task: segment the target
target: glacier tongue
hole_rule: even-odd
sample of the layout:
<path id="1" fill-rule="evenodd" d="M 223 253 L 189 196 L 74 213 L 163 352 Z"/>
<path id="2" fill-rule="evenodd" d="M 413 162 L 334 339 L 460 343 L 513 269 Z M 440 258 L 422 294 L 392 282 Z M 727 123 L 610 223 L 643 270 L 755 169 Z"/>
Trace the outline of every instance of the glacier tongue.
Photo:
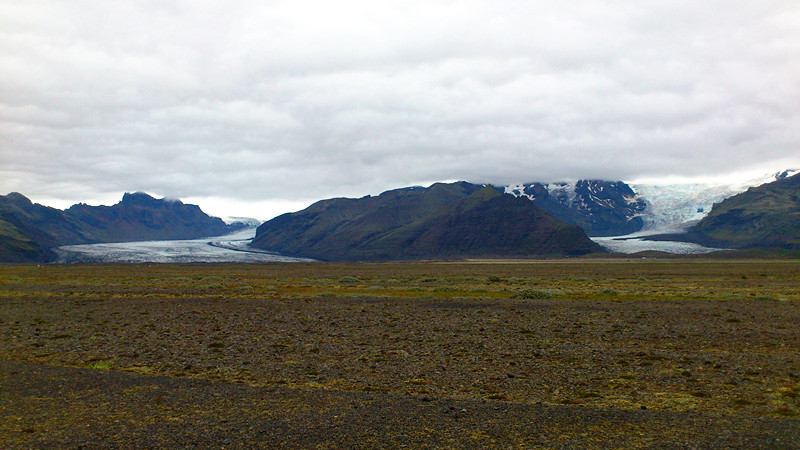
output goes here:
<path id="1" fill-rule="evenodd" d="M 709 213 L 715 203 L 754 187 L 796 174 L 799 170 L 789 170 L 735 183 L 693 183 L 664 185 L 648 184 L 630 184 L 631 188 L 637 193 L 637 197 L 644 199 L 648 204 L 642 216 L 644 223 L 643 231 L 654 233 L 659 232 L 672 232 L 684 230 Z"/>
<path id="2" fill-rule="evenodd" d="M 714 186 L 702 184 L 658 185 L 632 184 L 632 189 L 647 202 L 647 207 L 642 216 L 644 223 L 643 231 L 677 231 L 685 228 L 693 222 L 699 220 L 709 212 L 714 204 L 741 191 L 732 186 L 726 185 L 720 185 Z"/>

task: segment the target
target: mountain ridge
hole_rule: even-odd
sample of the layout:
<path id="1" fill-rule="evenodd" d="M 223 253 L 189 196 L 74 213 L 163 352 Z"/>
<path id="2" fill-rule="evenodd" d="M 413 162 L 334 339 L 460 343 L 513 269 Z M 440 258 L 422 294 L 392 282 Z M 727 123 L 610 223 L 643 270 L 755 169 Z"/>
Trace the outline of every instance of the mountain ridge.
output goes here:
<path id="1" fill-rule="evenodd" d="M 797 224 L 792 221 L 798 205 L 792 200 L 795 191 L 779 193 L 762 187 L 766 181 L 788 180 L 793 187 L 797 170 L 784 171 L 739 183 L 651 185 L 599 180 L 583 180 L 553 183 L 536 182 L 499 187 L 465 182 L 435 183 L 428 187 L 414 186 L 384 191 L 380 195 L 357 198 L 335 198 L 320 200 L 304 210 L 279 216 L 269 221 L 271 238 L 257 237 L 256 246 L 282 247 L 284 254 L 297 256 L 323 255 L 332 248 L 341 247 L 335 258 L 344 259 L 357 255 L 373 259 L 378 244 L 387 247 L 384 258 L 422 257 L 438 249 L 441 255 L 461 255 L 461 250 L 471 248 L 488 254 L 488 241 L 506 231 L 501 227 L 487 228 L 493 217 L 477 218 L 474 211 L 506 217 L 504 227 L 523 232 L 514 221 L 513 206 L 506 199 L 495 204 L 492 190 L 528 201 L 561 223 L 576 225 L 592 236 L 618 236 L 640 231 L 651 240 L 681 240 L 714 247 L 747 248 L 758 245 L 794 249 L 799 244 L 791 239 Z M 0 198 L 0 262 L 49 261 L 55 256 L 51 249 L 61 245 L 151 240 L 190 239 L 222 234 L 248 227 L 266 225 L 246 218 L 228 218 L 228 223 L 204 214 L 198 205 L 185 204 L 175 199 L 156 199 L 143 192 L 125 193 L 119 203 L 109 206 L 91 206 L 79 202 L 63 211 L 35 203 L 20 193 L 14 192 Z M 471 247 L 445 232 L 443 223 L 463 234 L 484 235 Z M 442 242 L 453 238 L 452 248 L 438 247 L 431 238 L 437 233 Z M 681 234 L 651 235 L 653 230 L 689 230 Z M 470 231 L 454 221 L 453 216 L 478 228 Z M 526 212 L 528 219 L 542 221 L 538 214 Z M 398 239 L 405 239 L 407 248 L 400 252 Z M 554 247 L 554 255 L 571 253 Z M 523 253 L 531 255 L 537 253 L 529 248 Z M 470 201 L 464 199 L 483 191 Z M 511 248 L 498 253 L 512 254 Z M 417 236 L 418 240 L 408 240 L 410 235 Z"/>
<path id="2" fill-rule="evenodd" d="M 598 245 L 591 242 L 582 230 L 552 218 L 530 201 L 501 193 L 496 188 L 463 182 L 449 183 L 436 183 L 427 188 L 401 189 L 387 191 L 375 197 L 368 196 L 357 199 L 329 199 L 318 202 L 299 212 L 285 214 L 260 225 L 251 246 L 292 256 L 302 256 L 325 260 L 369 260 L 426 259 L 503 256 L 576 255 L 603 251 Z M 523 237 L 522 233 L 532 231 L 531 222 L 547 233 Z M 570 234 L 570 238 L 555 243 L 559 234 Z"/>
<path id="3" fill-rule="evenodd" d="M 196 205 L 185 204 L 178 200 L 156 199 L 145 193 L 126 193 L 120 202 L 111 206 L 92 206 L 80 203 L 63 210 L 34 203 L 20 193 L 14 192 L 0 197 L 0 262 L 46 262 L 56 258 L 52 248 L 64 245 L 152 240 L 189 239 L 225 234 L 242 227 L 226 225 L 221 219 L 208 216 Z"/>
<path id="4" fill-rule="evenodd" d="M 800 250 L 800 173 L 759 186 L 750 188 L 746 191 L 726 199 L 714 205 L 710 213 L 690 229 L 689 238 L 722 247 L 739 248 L 772 247 L 790 250 Z"/>
<path id="5" fill-rule="evenodd" d="M 565 222 L 580 226 L 590 236 L 612 236 L 628 234 L 642 230 L 644 224 L 642 217 L 648 204 L 625 182 L 590 179 L 582 179 L 571 182 L 559 182 L 549 183 L 537 182 L 506 186 L 505 192 L 515 196 L 527 198 L 554 217 Z"/>

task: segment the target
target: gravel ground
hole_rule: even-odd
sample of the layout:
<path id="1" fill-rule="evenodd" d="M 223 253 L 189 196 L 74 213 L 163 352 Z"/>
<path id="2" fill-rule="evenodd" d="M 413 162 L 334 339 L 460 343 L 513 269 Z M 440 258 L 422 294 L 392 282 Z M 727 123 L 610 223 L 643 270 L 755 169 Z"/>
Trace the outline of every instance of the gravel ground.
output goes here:
<path id="1" fill-rule="evenodd" d="M 630 266 L 599 263 L 561 265 L 436 265 L 170 266 L 24 267 L 0 268 L 0 447 L 321 447 L 515 447 L 800 448 L 800 303 L 795 299 L 799 264 L 642 264 L 628 277 Z M 535 293 L 561 292 L 558 298 L 508 298 L 525 288 Z M 382 292 L 385 297 L 356 295 L 364 291 Z"/>
<path id="2" fill-rule="evenodd" d="M 552 447 L 557 448 L 799 448 L 798 421 L 780 418 L 729 416 L 714 413 L 626 410 L 561 405 L 553 406 L 479 400 L 456 400 L 444 397 L 414 396 L 391 393 L 247 386 L 242 384 L 50 366 L 30 362 L 0 361 L 0 378 L 3 387 L 0 397 L 0 440 L 5 448 L 248 448 L 252 447 L 341 448 L 455 447 L 464 448 Z"/>

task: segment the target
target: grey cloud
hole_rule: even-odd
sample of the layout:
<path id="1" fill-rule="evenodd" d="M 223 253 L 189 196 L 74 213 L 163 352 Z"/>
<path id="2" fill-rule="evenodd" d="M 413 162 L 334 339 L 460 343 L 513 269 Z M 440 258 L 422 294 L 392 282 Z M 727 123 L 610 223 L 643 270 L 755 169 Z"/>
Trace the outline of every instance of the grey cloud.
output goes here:
<path id="1" fill-rule="evenodd" d="M 234 7 L 212 2 L 87 2 L 80 8 L 65 4 L 13 3 L 0 9 L 0 188 L 48 198 L 98 197 L 110 192 L 144 190 L 174 197 L 225 197 L 242 201 L 296 201 L 339 195 L 361 195 L 403 185 L 457 179 L 497 183 L 589 177 L 627 179 L 663 175 L 717 175 L 758 165 L 799 164 L 800 85 L 795 80 L 800 68 L 800 6 L 790 1 L 746 2 L 742 1 L 536 2 L 469 1 L 383 2 L 238 2 Z"/>

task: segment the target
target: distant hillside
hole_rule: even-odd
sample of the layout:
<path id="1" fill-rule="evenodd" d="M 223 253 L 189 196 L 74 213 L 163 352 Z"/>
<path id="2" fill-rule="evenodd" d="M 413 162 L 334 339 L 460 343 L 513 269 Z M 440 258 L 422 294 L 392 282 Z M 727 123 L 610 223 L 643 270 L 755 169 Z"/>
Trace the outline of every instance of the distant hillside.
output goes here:
<path id="1" fill-rule="evenodd" d="M 629 234 L 641 230 L 644 224 L 642 216 L 647 207 L 647 202 L 641 198 L 623 181 L 580 180 L 576 182 L 548 183 L 531 183 L 509 186 L 505 191 L 519 197 L 526 197 L 555 218 L 580 227 L 590 236 L 612 236 Z"/>
<path id="2" fill-rule="evenodd" d="M 334 199 L 321 201 L 300 212 L 282 215 L 261 225 L 251 246 L 293 256 L 302 256 L 325 260 L 381 260 L 483 257 L 518 257 L 552 255 L 578 255 L 602 251 L 579 227 L 571 226 L 552 218 L 528 200 L 502 194 L 494 188 L 461 182 L 449 184 L 437 183 L 428 188 L 409 188 L 387 191 L 379 196 L 356 199 Z"/>
<path id="3" fill-rule="evenodd" d="M 688 239 L 708 246 L 738 248 L 772 247 L 793 250 L 800 250 L 800 174 L 751 188 L 744 192 L 726 199 L 714 205 L 710 213 L 687 233 Z"/>
<path id="4" fill-rule="evenodd" d="M 27 240 L 34 242 L 37 246 L 47 249 L 60 245 L 89 243 L 93 240 L 86 234 L 90 231 L 87 226 L 61 210 L 33 203 L 20 193 L 12 193 L 5 196 L 0 196 L 0 219 L 12 226 Z"/>
<path id="5" fill-rule="evenodd" d="M 195 205 L 188 205 L 181 202 L 154 198 L 144 193 L 124 194 L 122 201 L 112 206 L 91 206 L 83 204 L 75 205 L 64 211 L 34 203 L 19 193 L 12 193 L 6 196 L 0 196 L 0 262 L 49 261 L 55 256 L 51 248 L 63 245 L 151 240 L 189 239 L 226 234 L 242 226 L 227 226 L 221 219 L 208 216 Z"/>
<path id="6" fill-rule="evenodd" d="M 207 216 L 197 205 L 185 204 L 178 200 L 156 199 L 144 193 L 126 193 L 120 202 L 112 206 L 91 206 L 83 204 L 74 205 L 65 211 L 67 215 L 89 226 L 90 238 L 95 242 L 118 242 L 152 240 L 193 239 L 209 236 L 216 236 L 228 233 L 231 229 L 219 218 Z"/>

